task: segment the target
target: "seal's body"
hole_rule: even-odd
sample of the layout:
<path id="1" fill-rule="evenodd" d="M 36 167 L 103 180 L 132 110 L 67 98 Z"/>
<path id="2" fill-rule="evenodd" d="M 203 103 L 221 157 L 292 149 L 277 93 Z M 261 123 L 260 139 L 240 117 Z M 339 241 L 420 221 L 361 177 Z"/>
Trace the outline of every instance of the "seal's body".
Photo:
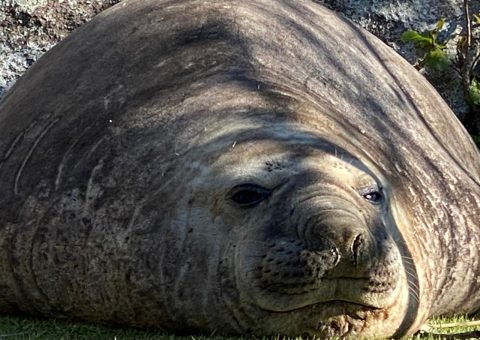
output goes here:
<path id="1" fill-rule="evenodd" d="M 0 110 L 0 310 L 162 328 L 176 332 L 209 332 L 247 334 L 400 336 L 414 332 L 431 315 L 473 312 L 480 307 L 480 253 L 480 159 L 477 149 L 449 109 L 427 82 L 409 65 L 377 39 L 324 8 L 307 1 L 228 0 L 202 1 L 125 0 L 85 25 L 41 58 L 4 98 Z"/>

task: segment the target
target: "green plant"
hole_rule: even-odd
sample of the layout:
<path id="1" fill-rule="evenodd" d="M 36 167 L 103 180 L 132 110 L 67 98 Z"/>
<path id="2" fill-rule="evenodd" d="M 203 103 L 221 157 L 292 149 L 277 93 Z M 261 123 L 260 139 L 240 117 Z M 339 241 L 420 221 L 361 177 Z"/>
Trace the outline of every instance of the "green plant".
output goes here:
<path id="1" fill-rule="evenodd" d="M 441 42 L 439 39 L 439 33 L 444 29 L 445 23 L 445 19 L 438 20 L 434 28 L 423 32 L 419 32 L 411 29 L 404 32 L 401 37 L 402 42 L 407 43 L 413 43 L 417 51 L 419 58 L 415 66 L 419 70 L 425 68 L 440 71 L 445 71 L 451 68 L 458 74 L 461 80 L 463 89 L 464 97 L 469 109 L 462 121 L 470 133 L 476 136 L 480 136 L 480 73 L 474 73 L 480 66 L 480 53 L 475 53 L 480 44 L 480 37 L 477 33 L 476 37 L 473 32 L 476 27 L 480 28 L 480 13 L 471 15 L 469 11 L 469 4 L 468 0 L 464 0 L 463 6 L 464 14 L 465 28 L 460 34 L 447 36 Z M 447 43 L 458 37 L 456 55 L 451 59 L 445 50 Z"/>
<path id="2" fill-rule="evenodd" d="M 480 81 L 475 77 L 474 76 L 470 83 L 469 88 L 469 98 L 473 105 L 480 106 Z"/>
<path id="3" fill-rule="evenodd" d="M 465 96 L 466 100 L 470 107 L 471 111 L 476 112 L 480 115 L 480 75 L 474 73 L 475 70 L 480 60 L 480 54 L 474 56 L 475 50 L 475 46 L 480 43 L 480 38 L 473 35 L 473 30 L 474 26 L 480 26 L 480 14 L 474 14 L 470 17 L 468 5 L 468 0 L 464 0 L 465 29 L 457 43 L 457 50 L 455 64 L 455 69 L 461 76 Z"/>
<path id="4" fill-rule="evenodd" d="M 443 71 L 449 68 L 451 64 L 451 62 L 445 50 L 446 44 L 442 43 L 438 40 L 438 34 L 443 29 L 445 22 L 444 18 L 437 21 L 434 29 L 421 33 L 411 29 L 404 32 L 401 37 L 402 42 L 407 43 L 413 43 L 418 52 L 423 55 L 419 60 L 415 66 L 419 69 L 426 67 L 438 70 Z"/>

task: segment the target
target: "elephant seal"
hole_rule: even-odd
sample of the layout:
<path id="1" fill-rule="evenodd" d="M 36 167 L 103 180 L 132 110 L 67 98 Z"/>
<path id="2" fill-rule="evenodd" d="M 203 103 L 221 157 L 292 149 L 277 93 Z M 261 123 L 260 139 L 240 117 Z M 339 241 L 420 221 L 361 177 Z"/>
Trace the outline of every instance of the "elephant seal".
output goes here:
<path id="1" fill-rule="evenodd" d="M 310 1 L 226 0 L 127 0 L 101 14 L 52 49 L 32 67 L 2 100 L 0 111 L 0 311 L 160 328 L 171 332 L 272 335 L 398 337 L 415 332 L 426 319 L 434 315 L 472 312 L 480 307 L 480 171 L 480 154 L 448 107 L 421 75 L 380 41 L 339 16 Z"/>

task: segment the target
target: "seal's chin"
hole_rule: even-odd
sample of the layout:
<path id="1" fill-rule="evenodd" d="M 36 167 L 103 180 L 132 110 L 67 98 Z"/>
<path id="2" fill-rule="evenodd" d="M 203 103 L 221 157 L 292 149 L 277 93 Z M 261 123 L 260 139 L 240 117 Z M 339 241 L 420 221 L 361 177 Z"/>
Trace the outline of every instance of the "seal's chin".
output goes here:
<path id="1" fill-rule="evenodd" d="M 342 300 L 329 300 L 319 303 L 315 303 L 286 311 L 268 311 L 273 322 L 278 329 L 285 327 L 282 331 L 286 334 L 295 335 L 301 334 L 310 337 L 330 338 L 333 337 L 355 337 L 360 336 L 375 337 L 379 334 L 393 334 L 395 329 L 383 329 L 387 325 L 386 320 L 394 318 L 400 307 L 396 300 L 391 304 L 382 307 Z"/>
<path id="2" fill-rule="evenodd" d="M 270 303 L 262 305 L 262 309 L 267 315 L 269 327 L 273 334 L 279 332 L 293 336 L 304 335 L 323 338 L 338 337 L 375 337 L 386 334 L 393 335 L 398 330 L 405 312 L 407 288 L 401 279 L 391 289 L 380 292 L 365 291 L 350 289 L 348 294 L 338 289 L 343 285 L 340 281 L 348 281 L 343 277 L 334 284 L 335 280 L 331 279 L 332 295 L 321 294 L 321 288 L 312 294 L 307 294 L 302 297 L 288 294 L 282 296 L 270 293 Z M 358 286 L 363 287 L 361 280 L 355 279 L 349 279 L 352 288 L 356 282 Z"/>
<path id="3" fill-rule="evenodd" d="M 388 310 L 373 308 L 359 304 L 338 300 L 333 300 L 327 302 L 319 303 L 302 307 L 294 310 L 281 312 L 266 311 L 268 316 L 263 318 L 264 327 L 269 335 L 282 334 L 294 337 L 301 335 L 307 338 L 321 338 L 344 337 L 376 333 L 377 332 L 369 332 L 368 328 L 374 325 L 376 319 L 380 324 L 386 320 L 390 314 Z"/>

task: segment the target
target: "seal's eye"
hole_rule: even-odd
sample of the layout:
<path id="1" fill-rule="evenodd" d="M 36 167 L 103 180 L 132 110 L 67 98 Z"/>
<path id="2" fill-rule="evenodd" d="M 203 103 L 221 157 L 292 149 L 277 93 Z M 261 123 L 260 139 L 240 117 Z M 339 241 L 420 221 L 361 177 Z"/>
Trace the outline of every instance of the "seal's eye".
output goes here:
<path id="1" fill-rule="evenodd" d="M 269 197 L 271 191 L 267 189 L 255 184 L 248 183 L 235 186 L 231 191 L 230 196 L 232 200 L 242 208 L 252 208 L 265 199 Z"/>
<path id="2" fill-rule="evenodd" d="M 382 196 L 381 192 L 374 190 L 363 193 L 362 195 L 364 198 L 372 203 L 378 203 L 381 201 L 382 197 Z"/>

